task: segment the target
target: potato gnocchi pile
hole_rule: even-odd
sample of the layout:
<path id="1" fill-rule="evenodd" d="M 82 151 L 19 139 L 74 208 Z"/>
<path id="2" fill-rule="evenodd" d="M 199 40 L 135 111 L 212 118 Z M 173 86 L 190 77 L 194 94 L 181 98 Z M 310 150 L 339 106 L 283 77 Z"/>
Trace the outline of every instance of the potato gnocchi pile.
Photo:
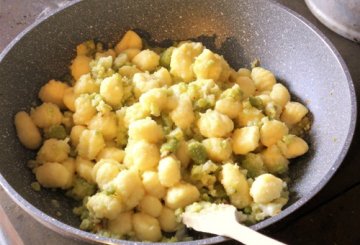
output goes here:
<path id="1" fill-rule="evenodd" d="M 117 238 L 144 241 L 174 241 L 184 239 L 184 227 L 181 223 L 181 212 L 187 206 L 195 202 L 230 203 L 237 207 L 249 225 L 279 213 L 288 200 L 287 175 L 289 160 L 302 155 L 308 151 L 308 144 L 301 138 L 310 128 L 308 110 L 303 104 L 292 101 L 288 89 L 277 81 L 271 72 L 261 67 L 241 68 L 237 71 L 231 68 L 224 58 L 208 49 L 198 42 L 181 42 L 167 49 L 155 48 L 150 50 L 135 32 L 129 30 L 113 48 L 105 49 L 102 44 L 88 41 L 76 46 L 77 55 L 70 66 L 71 78 L 68 82 L 52 80 L 41 87 L 38 96 L 43 104 L 31 109 L 29 114 L 23 111 L 16 113 L 15 124 L 20 142 L 29 149 L 38 150 L 36 158 L 28 163 L 37 178 L 32 187 L 61 188 L 69 196 L 83 203 L 73 211 L 82 219 L 80 228 L 100 234 Z"/>

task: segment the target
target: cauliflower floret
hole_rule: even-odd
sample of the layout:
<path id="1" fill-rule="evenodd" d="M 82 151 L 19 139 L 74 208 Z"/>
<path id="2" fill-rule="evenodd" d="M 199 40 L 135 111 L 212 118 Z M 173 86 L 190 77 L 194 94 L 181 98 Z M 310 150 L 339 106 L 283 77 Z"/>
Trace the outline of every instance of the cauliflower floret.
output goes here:
<path id="1" fill-rule="evenodd" d="M 120 197 L 117 195 L 107 195 L 107 194 L 103 192 L 99 192 L 89 198 L 86 204 L 86 206 L 89 210 L 92 213 L 98 218 L 106 218 L 111 220 L 116 218 L 124 209 L 124 207 Z"/>
<path id="2" fill-rule="evenodd" d="M 180 97 L 182 93 L 183 94 L 186 93 L 188 89 L 188 86 L 189 84 L 182 82 L 178 83 L 177 83 L 169 87 L 169 91 L 176 97 Z"/>
<path id="3" fill-rule="evenodd" d="M 185 82 L 189 82 L 195 79 L 195 75 L 193 69 L 193 64 L 195 59 L 202 51 L 204 47 L 201 43 L 190 42 L 188 43 L 184 43 L 179 46 L 173 50 L 170 63 L 170 72 L 175 78 Z"/>
<path id="4" fill-rule="evenodd" d="M 197 78 L 206 79 L 212 79 L 216 81 L 226 81 L 228 78 L 230 74 L 230 68 L 226 61 L 224 60 L 222 56 L 219 55 L 214 53 L 208 49 L 204 49 L 200 55 L 195 58 L 195 61 L 193 66 L 193 70 Z"/>
<path id="5" fill-rule="evenodd" d="M 95 107 L 92 102 L 93 96 L 92 96 L 88 94 L 82 94 L 82 95 L 78 97 L 75 101 L 75 112 L 73 115 L 73 119 L 75 124 L 79 125 L 80 124 L 85 125 L 95 116 L 96 112 L 97 112 Z"/>
<path id="6" fill-rule="evenodd" d="M 208 161 L 203 164 L 195 165 L 191 168 L 191 179 L 199 182 L 198 185 L 200 184 L 200 185 L 205 187 L 210 190 L 214 190 L 214 185 L 217 180 L 215 171 L 216 172 L 219 168 L 219 166 L 211 161 Z"/>
<path id="7" fill-rule="evenodd" d="M 250 194 L 253 198 L 255 203 L 268 203 L 280 197 L 281 192 L 283 188 L 283 181 L 279 178 L 278 178 L 271 174 L 263 174 L 257 177 L 256 177 L 250 189 Z"/>
<path id="8" fill-rule="evenodd" d="M 214 53 L 208 49 L 204 49 L 200 55 L 195 58 L 195 61 L 193 66 L 193 70 L 197 78 L 206 79 L 212 79 L 216 81 L 218 80 L 221 74 L 222 70 L 222 66 L 221 62 L 222 58 L 217 54 Z"/>
<path id="9" fill-rule="evenodd" d="M 206 137 L 223 137 L 230 133 L 233 129 L 234 128 L 234 124 L 232 120 L 227 116 L 216 111 L 212 110 L 207 110 L 205 113 L 201 114 L 201 116 L 197 123 L 197 125 L 199 129 L 201 134 Z"/>
<path id="10" fill-rule="evenodd" d="M 124 126 L 128 128 L 131 124 L 137 120 L 145 118 L 149 116 L 150 116 L 150 112 L 140 103 L 134 103 L 134 104 L 128 107 L 124 108 L 124 116 L 123 120 L 124 122 Z M 121 111 L 123 110 L 119 110 L 118 112 L 117 110 L 118 119 L 121 114 Z"/>
<path id="11" fill-rule="evenodd" d="M 44 143 L 38 152 L 37 157 L 37 161 L 41 163 L 50 162 L 61 162 L 67 159 L 70 151 L 70 147 L 67 142 L 68 140 L 47 139 Z"/>
<path id="12" fill-rule="evenodd" d="M 106 77 L 108 77 L 114 74 L 114 71 L 112 70 L 113 58 L 112 56 L 108 56 L 106 57 L 101 57 L 96 60 L 92 60 L 94 61 L 90 62 L 91 72 L 92 76 L 96 79 L 103 79 Z"/>
<path id="13" fill-rule="evenodd" d="M 190 97 L 192 101 L 195 101 L 201 99 L 205 99 L 209 100 L 211 99 L 213 101 L 210 101 L 212 106 L 215 105 L 215 101 L 216 97 L 220 95 L 221 91 L 221 90 L 217 84 L 211 79 L 199 79 L 197 80 L 192 82 L 188 84 L 187 89 L 187 93 Z"/>
<path id="14" fill-rule="evenodd" d="M 151 143 L 157 143 L 161 141 L 164 137 L 164 134 L 161 126 L 156 123 L 155 121 L 148 117 L 148 118 L 138 120 L 130 124 L 128 133 L 131 140 L 144 140 Z"/>
<path id="15" fill-rule="evenodd" d="M 168 70 L 164 68 L 161 68 L 152 74 L 151 75 L 147 72 L 142 73 L 140 72 L 135 73 L 133 77 L 134 91 L 135 97 L 138 98 L 143 94 L 152 89 L 166 86 L 170 86 L 172 83 L 172 79 Z"/>
<path id="16" fill-rule="evenodd" d="M 121 78 L 119 74 L 115 74 L 110 77 L 105 78 L 101 83 L 100 90 L 100 94 L 104 99 L 104 101 L 110 105 L 115 108 L 118 108 L 121 104 L 124 92 L 123 86 Z"/>
<path id="17" fill-rule="evenodd" d="M 147 110 L 152 114 L 150 115 L 159 116 L 161 112 L 161 111 L 167 108 L 168 101 L 167 96 L 167 89 L 163 88 L 154 88 L 141 95 L 139 99 L 140 104 Z"/>
<path id="18" fill-rule="evenodd" d="M 95 111 L 99 112 L 103 114 L 106 114 L 112 111 L 113 108 L 108 104 L 104 101 L 103 97 L 99 94 L 91 94 L 91 99 L 92 106 L 97 110 Z"/>
<path id="19" fill-rule="evenodd" d="M 143 73 L 138 73 L 134 74 L 133 78 L 134 90 L 135 97 L 138 98 L 143 94 L 152 89 L 161 87 L 162 85 L 160 81 L 157 77 L 155 77 L 147 72 Z"/>
<path id="20" fill-rule="evenodd" d="M 95 82 L 92 78 L 90 74 L 84 74 L 78 79 L 74 85 L 73 90 L 74 88 L 74 94 L 77 96 L 87 93 L 89 94 L 94 93 L 98 93 L 99 91 L 99 84 Z"/>
<path id="21" fill-rule="evenodd" d="M 172 79 L 170 74 L 168 70 L 162 67 L 156 71 L 151 75 L 160 82 L 161 86 L 170 86 L 172 83 Z"/>

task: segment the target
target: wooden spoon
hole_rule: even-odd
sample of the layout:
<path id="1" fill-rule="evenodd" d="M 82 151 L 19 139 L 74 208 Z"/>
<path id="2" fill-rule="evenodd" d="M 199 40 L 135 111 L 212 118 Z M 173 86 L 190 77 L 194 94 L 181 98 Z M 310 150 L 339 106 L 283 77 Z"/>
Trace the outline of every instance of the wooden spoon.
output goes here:
<path id="1" fill-rule="evenodd" d="M 200 202 L 196 207 L 194 212 L 194 206 L 191 205 L 187 207 L 182 215 L 182 220 L 185 225 L 192 228 L 197 231 L 215 234 L 232 238 L 238 241 L 247 245 L 268 245 L 276 245 L 285 244 L 271 238 L 257 232 L 246 226 L 239 223 L 236 215 L 237 211 L 235 207 L 231 205 L 223 204 L 210 204 L 208 203 L 202 207 Z"/>

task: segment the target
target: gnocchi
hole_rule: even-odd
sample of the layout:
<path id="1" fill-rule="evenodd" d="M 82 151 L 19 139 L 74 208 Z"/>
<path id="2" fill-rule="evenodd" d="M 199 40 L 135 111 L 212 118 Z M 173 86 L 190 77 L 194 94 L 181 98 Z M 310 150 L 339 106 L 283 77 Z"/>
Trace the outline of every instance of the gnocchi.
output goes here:
<path id="1" fill-rule="evenodd" d="M 137 213 L 133 215 L 133 220 L 132 218 L 135 233 L 138 238 L 144 241 L 147 241 L 156 242 L 160 240 L 162 236 L 160 225 L 158 220 L 155 218 L 151 216 L 144 213 Z"/>
<path id="2" fill-rule="evenodd" d="M 271 174 L 262 174 L 256 178 L 250 189 L 250 194 L 256 203 L 268 203 L 280 197 L 281 196 L 281 192 L 283 188 L 283 181 L 279 178 L 278 178 Z"/>
<path id="3" fill-rule="evenodd" d="M 181 177 L 180 166 L 180 162 L 172 156 L 169 156 L 164 158 L 159 161 L 158 170 L 158 174 L 160 183 L 164 186 L 167 187 L 171 187 L 178 183 L 180 181 Z"/>
<path id="4" fill-rule="evenodd" d="M 288 200 L 287 173 L 291 159 L 302 156 L 309 150 L 309 144 L 302 138 L 310 129 L 310 114 L 305 105 L 292 100 L 289 89 L 283 84 L 278 83 L 274 74 L 270 71 L 253 63 L 251 69 L 243 68 L 236 70 L 230 67 L 224 57 L 205 47 L 202 43 L 189 41 L 180 42 L 169 48 L 150 48 L 136 32 L 129 30 L 114 46 L 88 41 L 76 46 L 76 55 L 69 68 L 71 84 L 56 80 L 45 81 L 38 94 L 41 104 L 31 109 L 30 113 L 19 111 L 13 119 L 19 140 L 27 149 L 37 150 L 37 155 L 30 165 L 38 183 L 45 188 L 61 188 L 70 196 L 83 204 L 73 210 L 82 220 L 80 228 L 103 235 L 135 241 L 161 242 L 184 238 L 180 215 L 186 206 L 198 202 L 230 203 L 238 209 L 244 221 L 254 222 L 279 213 Z"/>
<path id="5" fill-rule="evenodd" d="M 227 135 L 233 130 L 234 126 L 234 124 L 232 120 L 227 116 L 223 114 L 216 111 L 211 110 L 207 110 L 204 114 L 201 115 L 199 121 L 198 119 L 197 125 L 201 134 L 205 137 L 223 137 Z"/>
<path id="6" fill-rule="evenodd" d="M 37 149 L 41 144 L 42 138 L 39 130 L 34 123 L 28 114 L 28 113 L 21 111 L 22 112 L 18 112 L 15 116 L 15 120 L 14 121 L 18 137 L 20 141 L 26 148 L 31 149 Z"/>
<path id="7" fill-rule="evenodd" d="M 60 188 L 64 189 L 69 186 L 69 182 L 71 182 L 71 174 L 67 169 L 66 167 L 61 164 L 57 162 L 46 162 L 46 163 L 38 167 L 35 172 L 37 181 L 43 186 L 49 188 Z"/>
<path id="8" fill-rule="evenodd" d="M 145 171 L 142 175 L 142 182 L 146 191 L 148 194 L 158 198 L 161 199 L 165 196 L 166 192 L 166 188 L 160 183 L 158 172 L 152 171 Z"/>
<path id="9" fill-rule="evenodd" d="M 39 92 L 38 97 L 44 102 L 52 103 L 63 109 L 65 106 L 63 100 L 63 96 L 64 98 L 65 91 L 68 87 L 68 85 L 67 84 L 60 81 L 52 80 L 51 79 L 48 83 L 41 87 L 40 91 Z"/>
<path id="10" fill-rule="evenodd" d="M 34 109 L 32 109 L 30 114 L 31 118 L 35 125 L 39 127 L 40 128 L 47 128 L 53 125 L 57 125 L 61 124 L 63 116 L 58 106 L 52 103 L 43 103 L 43 104 L 39 106 Z"/>

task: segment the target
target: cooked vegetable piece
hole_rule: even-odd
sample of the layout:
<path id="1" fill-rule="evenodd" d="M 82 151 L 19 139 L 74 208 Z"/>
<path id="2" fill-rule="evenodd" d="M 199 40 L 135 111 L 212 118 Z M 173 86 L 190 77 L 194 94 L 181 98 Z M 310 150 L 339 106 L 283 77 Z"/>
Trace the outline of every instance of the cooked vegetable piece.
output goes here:
<path id="1" fill-rule="evenodd" d="M 206 150 L 206 149 L 203 144 L 194 140 L 188 143 L 188 149 L 190 157 L 194 162 L 196 164 L 200 164 L 205 163 L 208 158 L 208 156 Z"/>

